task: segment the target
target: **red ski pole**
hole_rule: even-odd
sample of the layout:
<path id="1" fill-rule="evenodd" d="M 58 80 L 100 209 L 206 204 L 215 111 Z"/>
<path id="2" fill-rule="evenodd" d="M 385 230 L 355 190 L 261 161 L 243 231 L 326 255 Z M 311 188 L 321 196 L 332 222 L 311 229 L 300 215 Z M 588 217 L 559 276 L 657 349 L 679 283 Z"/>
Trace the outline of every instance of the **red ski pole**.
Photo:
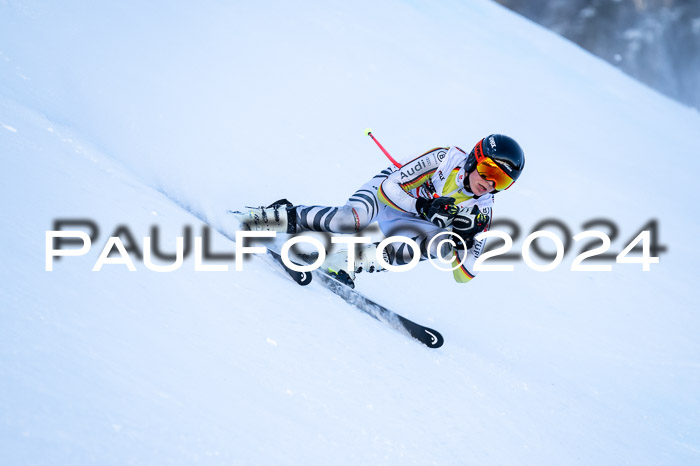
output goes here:
<path id="1" fill-rule="evenodd" d="M 382 151 L 386 156 L 397 168 L 401 168 L 403 166 L 397 162 L 388 152 L 374 136 L 373 137 L 372 130 L 368 127 L 365 131 L 365 135 L 369 135 L 372 139 Z M 435 193 L 434 192 L 433 197 L 435 198 L 440 197 Z"/>
<path id="2" fill-rule="evenodd" d="M 397 168 L 401 168 L 403 166 L 397 162 L 388 152 L 374 136 L 373 137 L 372 130 L 368 127 L 365 131 L 365 135 L 369 135 L 372 139 L 386 156 Z"/>

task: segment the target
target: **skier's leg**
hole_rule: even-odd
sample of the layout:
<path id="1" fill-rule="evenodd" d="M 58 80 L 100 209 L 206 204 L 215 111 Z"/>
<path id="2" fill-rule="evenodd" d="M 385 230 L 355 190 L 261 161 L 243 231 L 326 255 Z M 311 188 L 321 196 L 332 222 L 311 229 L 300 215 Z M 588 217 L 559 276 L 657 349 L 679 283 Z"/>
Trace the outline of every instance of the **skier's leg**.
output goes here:
<path id="1" fill-rule="evenodd" d="M 352 194 L 344 206 L 333 207 L 325 206 L 298 206 L 294 208 L 296 220 L 296 231 L 316 231 L 336 233 L 352 234 L 361 231 L 373 222 L 386 205 L 380 202 L 377 196 L 377 192 L 380 184 L 392 172 L 389 168 L 374 177 Z"/>
<path id="2" fill-rule="evenodd" d="M 240 222 L 257 231 L 274 231 L 292 234 L 304 231 L 311 231 L 352 234 L 361 231 L 374 221 L 379 214 L 385 209 L 386 205 L 380 202 L 377 196 L 379 186 L 392 172 L 392 168 L 387 168 L 374 177 L 358 189 L 343 206 L 294 206 L 285 199 L 278 201 L 267 207 L 252 208 L 245 212 L 234 212 Z"/>
<path id="3" fill-rule="evenodd" d="M 452 247 L 449 243 L 441 243 L 442 238 L 437 238 L 431 242 L 433 238 L 446 231 L 418 217 L 388 208 L 381 213 L 378 219 L 379 225 L 385 237 L 396 236 L 405 236 L 416 242 L 419 246 L 420 260 L 425 260 L 429 258 L 448 257 Z M 343 249 L 328 255 L 321 268 L 334 275 L 340 280 L 353 287 L 356 274 L 363 271 L 372 272 L 377 272 L 385 270 L 376 260 L 377 250 L 377 244 L 362 244 L 357 247 L 354 264 L 354 268 L 349 266 L 347 250 Z M 398 241 L 387 245 L 382 252 L 384 260 L 390 264 L 399 266 L 409 264 L 413 257 L 413 249 L 404 242 Z"/>
<path id="4" fill-rule="evenodd" d="M 439 238 L 434 238 L 438 235 L 447 231 L 425 220 L 412 216 L 408 216 L 397 211 L 386 219 L 379 222 L 380 229 L 386 237 L 395 236 L 405 236 L 416 242 L 419 247 L 421 261 L 431 258 L 448 257 L 452 250 L 452 246 L 447 242 L 442 242 L 443 239 L 449 239 L 449 235 L 443 235 Z M 403 242 L 389 243 L 385 250 L 385 254 L 388 258 L 387 262 L 393 265 L 406 265 L 413 259 L 413 249 L 407 244 Z"/>

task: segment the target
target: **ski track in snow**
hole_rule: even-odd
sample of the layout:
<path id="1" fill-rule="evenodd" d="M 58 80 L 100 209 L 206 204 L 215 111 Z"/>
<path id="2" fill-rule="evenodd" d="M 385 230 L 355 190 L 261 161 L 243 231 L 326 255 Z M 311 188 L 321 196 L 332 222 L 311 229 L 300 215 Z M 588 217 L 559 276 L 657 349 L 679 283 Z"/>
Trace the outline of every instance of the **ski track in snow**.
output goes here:
<path id="1" fill-rule="evenodd" d="M 16 133 L 17 133 L 17 130 L 13 127 L 1 122 L 0 121 L 0 126 L 1 126 L 5 129 L 11 132 Z"/>

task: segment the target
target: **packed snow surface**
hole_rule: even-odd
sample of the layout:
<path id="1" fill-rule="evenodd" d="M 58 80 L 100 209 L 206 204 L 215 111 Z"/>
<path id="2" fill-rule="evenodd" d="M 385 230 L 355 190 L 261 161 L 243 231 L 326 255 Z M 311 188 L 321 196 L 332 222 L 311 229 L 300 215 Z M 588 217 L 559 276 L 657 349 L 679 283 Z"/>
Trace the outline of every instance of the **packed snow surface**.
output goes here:
<path id="1" fill-rule="evenodd" d="M 3 162 L 0 267 L 0 449 L 4 464 L 580 464 L 700 464 L 700 318 L 697 310 L 699 115 L 636 82 L 577 47 L 494 4 L 482 1 L 292 2 L 60 2 L 0 1 L 0 152 Z M 231 255 L 236 246 L 218 232 L 231 229 L 226 211 L 286 198 L 298 204 L 338 205 L 389 162 L 362 132 L 368 126 L 396 158 L 404 160 L 437 146 L 457 145 L 467 150 L 488 133 L 505 133 L 520 141 L 528 157 L 524 174 L 511 190 L 497 195 L 494 219 L 512 219 L 521 230 L 511 251 L 519 254 L 524 238 L 543 219 L 558 219 L 571 231 L 547 228 L 573 245 L 553 272 L 537 272 L 515 257 L 513 272 L 484 272 L 464 286 L 424 262 L 410 273 L 359 274 L 357 288 L 384 305 L 444 334 L 446 345 L 432 351 L 362 314 L 315 283 L 302 289 L 259 259 L 247 260 L 239 273 L 232 258 L 207 263 L 228 267 L 228 272 L 196 272 L 193 253 L 176 272 L 155 273 L 134 256 L 135 273 L 116 263 L 91 271 L 110 235 L 127 231 L 140 249 L 147 235 L 165 252 L 174 253 L 177 236 L 203 237 L 204 220 L 212 226 L 210 250 Z M 609 252 L 617 255 L 649 220 L 658 220 L 657 242 L 667 248 L 647 273 L 640 264 L 612 264 L 611 272 L 574 272 L 569 269 L 582 245 L 570 239 L 594 219 L 610 219 L 619 230 Z M 100 229 L 88 255 L 55 259 L 52 273 L 45 270 L 45 235 L 57 219 L 90 219 Z M 609 226 L 592 226 L 613 236 Z"/>

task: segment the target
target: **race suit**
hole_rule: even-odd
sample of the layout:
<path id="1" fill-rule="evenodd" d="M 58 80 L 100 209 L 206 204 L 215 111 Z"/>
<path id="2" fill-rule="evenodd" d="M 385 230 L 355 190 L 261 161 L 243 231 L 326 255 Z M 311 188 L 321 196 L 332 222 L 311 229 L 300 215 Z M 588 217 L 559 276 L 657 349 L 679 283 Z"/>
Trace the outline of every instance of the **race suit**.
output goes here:
<path id="1" fill-rule="evenodd" d="M 474 263 L 484 248 L 485 240 L 473 242 L 467 250 L 452 250 L 445 242 L 441 251 L 437 250 L 442 238 L 435 241 L 428 247 L 432 238 L 445 230 L 418 215 L 416 208 L 416 198 L 432 199 L 437 196 L 452 197 L 462 213 L 470 211 L 474 205 L 491 218 L 494 197 L 490 192 L 477 198 L 464 187 L 466 153 L 457 147 L 433 149 L 418 157 L 402 164 L 401 169 L 392 166 L 382 171 L 366 183 L 351 196 L 344 206 L 335 207 L 315 206 L 296 206 L 297 231 L 309 230 L 351 234 L 361 231 L 375 220 L 385 236 L 400 235 L 410 237 L 420 246 L 421 260 L 449 253 L 453 254 L 453 267 L 461 262 L 466 253 L 467 257 L 452 273 L 457 282 L 467 282 L 475 277 Z M 412 258 L 412 250 L 404 243 L 392 243 L 387 249 L 390 264 L 401 265 L 409 263 Z M 491 220 L 484 229 L 488 230 Z"/>

